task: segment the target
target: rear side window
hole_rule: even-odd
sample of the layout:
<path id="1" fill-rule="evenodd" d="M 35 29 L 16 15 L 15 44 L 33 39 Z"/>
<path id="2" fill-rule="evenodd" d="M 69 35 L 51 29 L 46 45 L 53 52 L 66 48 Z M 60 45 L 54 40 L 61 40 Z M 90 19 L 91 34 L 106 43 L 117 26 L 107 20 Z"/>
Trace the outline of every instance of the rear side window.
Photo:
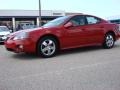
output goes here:
<path id="1" fill-rule="evenodd" d="M 100 19 L 97 18 L 92 16 L 87 16 L 86 19 L 87 19 L 87 23 L 90 24 L 95 24 L 100 22 Z"/>

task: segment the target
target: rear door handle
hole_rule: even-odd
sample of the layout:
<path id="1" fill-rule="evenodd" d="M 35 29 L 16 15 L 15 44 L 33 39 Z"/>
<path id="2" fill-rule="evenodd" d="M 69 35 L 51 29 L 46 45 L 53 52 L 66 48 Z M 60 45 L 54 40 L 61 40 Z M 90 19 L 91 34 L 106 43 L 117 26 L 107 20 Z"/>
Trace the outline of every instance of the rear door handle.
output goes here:
<path id="1" fill-rule="evenodd" d="M 100 26 L 100 28 L 104 28 L 104 26 Z"/>
<path id="2" fill-rule="evenodd" d="M 87 30 L 84 28 L 82 29 L 80 30 Z"/>

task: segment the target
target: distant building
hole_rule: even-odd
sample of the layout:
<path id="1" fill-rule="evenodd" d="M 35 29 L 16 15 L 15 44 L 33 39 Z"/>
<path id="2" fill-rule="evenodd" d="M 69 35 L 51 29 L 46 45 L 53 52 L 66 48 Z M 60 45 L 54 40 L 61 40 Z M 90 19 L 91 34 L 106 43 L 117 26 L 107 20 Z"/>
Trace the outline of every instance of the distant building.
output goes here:
<path id="1" fill-rule="evenodd" d="M 30 24 L 34 25 L 39 26 L 40 21 L 39 20 L 39 11 L 37 10 L 0 10 L 0 25 L 4 25 L 9 27 L 7 28 L 13 29 L 15 31 L 19 26 L 20 23 L 21 25 L 24 24 L 24 25 L 28 23 L 29 24 Z M 43 24 L 51 20 L 61 16 L 65 16 L 65 12 L 63 11 L 57 11 L 47 10 L 43 10 L 41 13 L 42 18 L 41 23 Z"/>
<path id="2" fill-rule="evenodd" d="M 0 10 L 0 25 L 4 25 L 8 27 L 8 28 L 13 30 L 14 31 L 21 29 L 26 25 L 30 26 L 29 27 L 33 25 L 38 26 L 39 26 L 40 21 L 39 20 L 39 11 L 37 10 Z M 80 13 L 66 13 L 65 11 L 55 10 L 42 10 L 41 13 L 41 21 L 42 25 L 48 22 L 49 21 L 61 16 L 69 15 L 78 14 L 82 14 Z M 22 25 L 22 28 L 21 27 Z"/>
<path id="3" fill-rule="evenodd" d="M 73 15 L 80 14 L 84 14 L 82 13 L 74 13 L 66 12 L 65 15 Z"/>

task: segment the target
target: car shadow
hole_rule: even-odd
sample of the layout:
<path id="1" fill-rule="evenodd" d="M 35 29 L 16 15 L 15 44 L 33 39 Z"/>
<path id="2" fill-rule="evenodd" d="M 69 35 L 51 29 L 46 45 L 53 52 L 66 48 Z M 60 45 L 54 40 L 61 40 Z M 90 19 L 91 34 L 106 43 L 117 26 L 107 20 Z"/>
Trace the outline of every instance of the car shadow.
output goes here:
<path id="1" fill-rule="evenodd" d="M 110 49 L 104 49 L 103 47 L 99 46 L 87 46 L 89 47 L 85 47 L 79 48 L 71 49 L 60 51 L 62 52 L 58 55 L 65 55 L 78 53 L 82 53 L 95 51 L 102 50 L 112 50 Z M 114 49 L 120 47 L 120 45 L 116 45 L 116 43 L 112 49 Z"/>
<path id="2" fill-rule="evenodd" d="M 64 50 L 60 51 L 60 53 L 53 57 L 51 57 L 51 58 L 55 58 L 60 56 L 73 54 L 77 53 L 81 53 L 93 51 L 101 49 L 101 47 L 95 47 L 97 46 L 93 47 L 85 47 L 81 48 L 73 49 Z M 33 54 L 19 53 L 21 54 L 16 54 L 12 55 L 12 58 L 20 60 L 29 60 L 42 59 L 40 60 L 46 59 L 46 60 L 50 58 L 47 58 L 43 58 L 34 54 Z"/>
<path id="3" fill-rule="evenodd" d="M 58 56 L 65 55 L 73 54 L 80 53 L 91 52 L 92 51 L 101 50 L 103 48 L 99 46 L 91 46 L 89 47 L 85 47 L 72 49 L 64 50 L 62 50 Z"/>
<path id="4" fill-rule="evenodd" d="M 92 52 L 98 50 L 96 51 L 101 50 L 102 50 L 104 49 L 100 46 L 92 46 L 88 47 L 85 47 L 73 49 L 64 50 L 60 51 L 60 53 L 53 57 L 50 58 L 54 58 L 58 57 L 59 59 L 59 56 L 64 56 L 73 54 L 82 53 Z M 12 55 L 12 58 L 22 60 L 33 60 L 38 59 L 43 60 L 47 59 L 45 60 L 49 60 L 49 58 L 43 58 L 34 54 L 28 54 L 22 53 L 20 54 L 16 54 Z M 113 49 L 116 48 L 120 47 L 120 45 L 115 45 Z M 110 49 L 106 49 L 104 50 L 108 50 Z"/>
<path id="5" fill-rule="evenodd" d="M 42 58 L 34 54 L 30 54 L 22 53 L 17 53 L 13 55 L 12 54 L 12 58 L 20 60 L 32 60 L 37 59 L 40 58 L 38 59 Z"/>

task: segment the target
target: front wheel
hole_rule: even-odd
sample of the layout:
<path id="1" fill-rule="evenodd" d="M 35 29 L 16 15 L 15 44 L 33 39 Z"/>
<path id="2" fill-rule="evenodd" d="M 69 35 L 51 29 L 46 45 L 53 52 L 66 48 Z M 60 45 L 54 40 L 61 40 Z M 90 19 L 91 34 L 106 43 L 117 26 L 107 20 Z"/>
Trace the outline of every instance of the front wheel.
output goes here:
<path id="1" fill-rule="evenodd" d="M 56 54 L 58 50 L 58 44 L 56 40 L 57 39 L 55 39 L 52 37 L 43 37 L 39 42 L 37 48 L 37 54 L 45 58 L 48 58 L 53 56 L 56 55 Z"/>
<path id="2" fill-rule="evenodd" d="M 108 49 L 113 47 L 115 42 L 115 40 L 113 34 L 109 33 L 107 35 L 106 33 L 105 39 L 103 45 L 103 47 Z"/>

